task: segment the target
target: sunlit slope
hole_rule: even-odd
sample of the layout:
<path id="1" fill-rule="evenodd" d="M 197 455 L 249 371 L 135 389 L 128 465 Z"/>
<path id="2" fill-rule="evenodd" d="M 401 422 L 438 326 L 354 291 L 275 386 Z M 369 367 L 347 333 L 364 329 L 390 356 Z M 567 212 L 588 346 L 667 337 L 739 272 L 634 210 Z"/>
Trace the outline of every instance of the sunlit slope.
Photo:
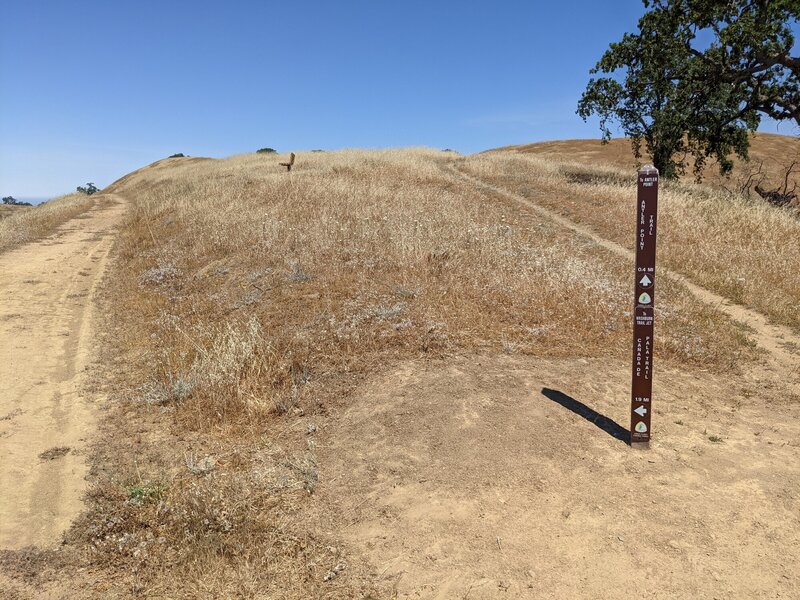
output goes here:
<path id="1" fill-rule="evenodd" d="M 584 139 L 551 141 L 503 147 L 488 152 L 509 151 L 538 155 L 549 158 L 579 162 L 591 166 L 612 166 L 632 171 L 636 169 L 637 161 L 633 154 L 630 141 L 626 138 L 616 138 L 603 145 L 599 139 Z M 783 176 L 793 161 L 800 161 L 800 137 L 765 133 L 756 133 L 752 139 L 749 153 L 750 165 L 744 165 L 738 160 L 731 178 L 720 178 L 717 163 L 708 163 L 702 175 L 711 182 L 734 187 L 740 178 L 756 171 L 762 162 L 768 185 L 776 186 L 783 182 Z M 800 185 L 800 168 L 796 168 L 792 179 Z M 644 155 L 640 162 L 647 162 L 648 158 Z"/>
<path id="2" fill-rule="evenodd" d="M 0 205 L 0 220 L 1 220 L 24 211 L 29 207 L 22 206 L 4 205 Z"/>
<path id="3" fill-rule="evenodd" d="M 659 204 L 659 263 L 690 277 L 692 281 L 740 304 L 756 309 L 777 323 L 800 329 L 800 312 L 797 299 L 800 295 L 800 277 L 796 268 L 800 257 L 793 240 L 800 239 L 800 213 L 796 207 L 777 208 L 756 195 L 743 196 L 731 190 L 732 181 L 724 182 L 728 191 L 713 183 L 696 184 L 690 181 L 674 182 L 662 181 Z M 588 228 L 605 238 L 629 248 L 633 247 L 633 215 L 636 192 L 634 165 L 624 168 L 613 164 L 614 148 L 621 157 L 625 139 L 605 147 L 594 141 L 580 140 L 531 145 L 519 150 L 485 152 L 468 159 L 464 167 L 470 174 L 531 199 Z M 771 136 L 760 140 L 790 145 L 794 140 Z M 774 164 L 781 160 L 776 151 L 773 155 Z M 759 152 L 766 152 L 766 143 L 761 143 Z"/>

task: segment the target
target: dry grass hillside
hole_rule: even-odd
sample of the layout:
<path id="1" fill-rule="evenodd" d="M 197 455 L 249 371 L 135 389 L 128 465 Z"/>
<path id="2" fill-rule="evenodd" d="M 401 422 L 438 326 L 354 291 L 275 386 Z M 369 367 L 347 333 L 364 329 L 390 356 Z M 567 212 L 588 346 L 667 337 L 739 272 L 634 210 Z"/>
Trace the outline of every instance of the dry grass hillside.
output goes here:
<path id="1" fill-rule="evenodd" d="M 588 225 L 607 238 L 631 247 L 634 190 L 628 173 L 514 151 L 465 157 L 423 149 L 299 154 L 291 174 L 277 166 L 278 157 L 251 154 L 222 160 L 168 158 L 128 175 L 104 190 L 130 202 L 104 295 L 105 335 L 98 343 L 109 366 L 102 384 L 112 399 L 94 455 L 89 507 L 58 551 L 4 554 L 0 563 L 22 597 L 31 589 L 67 597 L 230 598 L 621 598 L 663 587 L 662 597 L 790 597 L 800 589 L 795 569 L 800 542 L 797 513 L 797 382 L 771 383 L 752 329 L 689 293 L 683 283 L 666 277 L 659 281 L 657 323 L 657 447 L 648 454 L 634 454 L 619 439 L 627 426 L 632 268 L 628 259 L 488 186 L 500 187 Z M 674 184 L 664 187 L 661 253 L 664 263 L 698 284 L 764 312 L 772 320 L 800 329 L 798 247 L 778 240 L 800 239 L 800 223 L 794 213 L 692 185 Z M 785 422 L 771 421 L 778 405 Z"/>
<path id="2" fill-rule="evenodd" d="M 758 309 L 776 322 L 800 329 L 800 272 L 795 266 L 800 263 L 800 249 L 793 242 L 800 234 L 800 213 L 794 206 L 778 210 L 757 196 L 749 198 L 723 192 L 711 185 L 699 186 L 689 182 L 661 182 L 661 193 L 659 255 L 664 264 L 688 276 L 695 282 L 739 303 Z M 537 202 L 628 248 L 633 248 L 630 226 L 631 199 L 635 193 L 635 167 L 624 169 L 598 157 L 588 158 L 595 151 L 602 156 L 603 146 L 592 150 L 588 141 L 573 144 L 586 150 L 579 160 L 574 160 L 575 152 L 564 151 L 574 142 L 554 142 L 542 149 L 533 144 L 521 152 L 514 150 L 481 154 L 466 164 L 466 171 L 524 195 L 534 197 Z M 790 146 L 798 144 L 796 139 L 777 140 L 764 136 L 766 140 Z M 560 160 L 551 155 L 552 147 L 563 153 Z M 778 154 L 774 162 L 780 161 L 785 154 Z"/>
<path id="3" fill-rule="evenodd" d="M 0 221 L 20 212 L 23 212 L 30 207 L 25 206 L 5 205 L 0 205 Z"/>
<path id="4" fill-rule="evenodd" d="M 91 197 L 80 194 L 67 194 L 53 199 L 33 207 L 17 206 L 0 206 L 0 252 L 9 249 L 50 234 L 60 225 L 86 211 L 94 205 L 94 201 Z"/>
<path id="5" fill-rule="evenodd" d="M 707 164 L 702 174 L 705 181 L 709 184 L 737 190 L 750 178 L 760 181 L 759 170 L 764 176 L 763 188 L 770 189 L 780 186 L 788 169 L 794 161 L 800 162 L 800 140 L 797 136 L 762 133 L 755 133 L 752 139 L 749 154 L 749 164 L 734 158 L 735 168 L 729 177 L 720 177 L 718 167 L 713 161 Z M 504 147 L 488 152 L 516 152 L 536 155 L 556 160 L 576 163 L 586 166 L 610 166 L 625 172 L 636 171 L 637 161 L 632 152 L 630 140 L 626 138 L 614 138 L 607 144 L 602 144 L 599 139 L 562 140 Z M 795 167 L 790 177 L 790 183 L 800 186 L 800 167 Z M 691 180 L 693 176 L 690 163 L 685 179 Z M 646 155 L 639 162 L 647 162 Z"/>

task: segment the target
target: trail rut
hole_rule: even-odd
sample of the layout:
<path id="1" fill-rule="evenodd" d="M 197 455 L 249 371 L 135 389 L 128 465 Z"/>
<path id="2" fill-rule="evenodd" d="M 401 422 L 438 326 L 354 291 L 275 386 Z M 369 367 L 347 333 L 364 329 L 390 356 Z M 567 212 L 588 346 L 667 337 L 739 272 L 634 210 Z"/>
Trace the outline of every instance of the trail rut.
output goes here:
<path id="1" fill-rule="evenodd" d="M 797 379 L 800 372 L 800 356 L 796 353 L 800 347 L 800 337 L 787 327 L 770 323 L 765 315 L 732 302 L 727 298 L 694 283 L 678 272 L 659 266 L 658 273 L 680 283 L 699 300 L 721 311 L 734 320 L 752 329 L 752 335 L 759 347 L 767 351 L 766 365 L 751 372 L 758 379 L 765 377 L 773 378 L 777 376 L 792 386 L 800 385 Z M 591 240 L 599 246 L 634 263 L 635 257 L 633 252 L 615 242 L 605 239 L 590 229 L 572 221 L 530 199 L 467 174 L 453 167 L 449 167 L 448 172 L 478 187 L 489 191 L 535 212 L 541 216 Z"/>
<path id="2" fill-rule="evenodd" d="M 118 225 L 126 206 L 116 195 L 99 196 L 95 207 L 63 225 L 51 236 L 0 255 L 0 383 L 3 391 L 0 400 L 0 548 L 53 545 L 81 508 L 87 468 L 84 455 L 95 424 L 98 399 L 88 395 L 85 389 L 85 370 L 92 357 L 93 301 L 105 269 Z"/>

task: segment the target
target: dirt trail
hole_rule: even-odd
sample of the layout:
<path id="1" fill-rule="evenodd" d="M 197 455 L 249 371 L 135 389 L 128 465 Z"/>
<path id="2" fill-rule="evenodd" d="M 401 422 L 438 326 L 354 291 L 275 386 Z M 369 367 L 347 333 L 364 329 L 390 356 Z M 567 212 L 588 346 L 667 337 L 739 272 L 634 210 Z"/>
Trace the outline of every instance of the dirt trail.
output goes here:
<path id="1" fill-rule="evenodd" d="M 732 302 L 728 299 L 693 283 L 683 275 L 660 266 L 658 270 L 659 275 L 667 277 L 682 284 L 699 300 L 718 309 L 732 319 L 753 329 L 752 335 L 759 347 L 767 351 L 767 362 L 766 371 L 759 369 L 753 372 L 757 378 L 777 376 L 795 386 L 800 383 L 797 378 L 800 371 L 800 357 L 797 353 L 800 348 L 800 337 L 787 327 L 770 323 L 765 315 Z M 627 259 L 633 264 L 635 257 L 633 252 L 614 242 L 600 236 L 590 229 L 582 226 L 527 198 L 503 188 L 488 183 L 454 168 L 449 168 L 448 171 L 476 186 L 490 191 L 525 207 L 554 222 L 591 240 L 602 248 Z"/>
<path id="2" fill-rule="evenodd" d="M 96 420 L 96 399 L 88 397 L 84 389 L 86 367 L 91 357 L 93 309 L 93 299 L 105 268 L 115 235 L 126 205 L 115 195 L 98 196 L 93 209 L 69 221 L 48 237 L 0 255 L 0 379 L 2 391 L 0 398 L 0 548 L 14 549 L 31 545 L 45 546 L 57 543 L 60 535 L 80 509 L 87 467 L 85 460 L 87 444 Z"/>

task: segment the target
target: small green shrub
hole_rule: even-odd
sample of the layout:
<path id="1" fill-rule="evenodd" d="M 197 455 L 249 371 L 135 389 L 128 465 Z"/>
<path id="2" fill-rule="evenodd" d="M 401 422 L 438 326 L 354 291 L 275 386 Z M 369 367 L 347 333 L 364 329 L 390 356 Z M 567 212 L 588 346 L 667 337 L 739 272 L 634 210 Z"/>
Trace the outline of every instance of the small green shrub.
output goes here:
<path id="1" fill-rule="evenodd" d="M 147 483 L 141 482 L 132 485 L 127 488 L 129 502 L 133 504 L 142 504 L 149 500 L 153 500 L 158 501 L 164 498 L 168 489 L 165 483 L 155 482 Z"/>
<path id="2" fill-rule="evenodd" d="M 269 154 L 276 153 L 275 149 L 269 147 L 265 147 L 258 150 L 257 149 L 257 153 Z"/>
<path id="3" fill-rule="evenodd" d="M 94 183 L 87 183 L 85 187 L 83 186 L 79 186 L 75 189 L 78 193 L 82 193 L 87 195 L 91 195 L 99 191 L 99 188 L 96 187 Z"/>
<path id="4" fill-rule="evenodd" d="M 177 153 L 172 155 L 171 155 L 167 158 L 181 158 L 186 156 L 182 153 Z"/>

